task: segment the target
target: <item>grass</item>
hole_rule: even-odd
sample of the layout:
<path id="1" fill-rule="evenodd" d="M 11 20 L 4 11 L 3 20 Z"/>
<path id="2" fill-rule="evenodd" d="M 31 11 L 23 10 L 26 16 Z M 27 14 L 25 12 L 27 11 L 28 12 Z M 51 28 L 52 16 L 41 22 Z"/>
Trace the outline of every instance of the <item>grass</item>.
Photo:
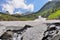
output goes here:
<path id="1" fill-rule="evenodd" d="M 32 20 L 36 19 L 36 17 L 31 15 L 29 16 L 20 16 L 20 18 L 17 14 L 18 17 L 7 14 L 0 13 L 0 21 L 25 21 Z"/>
<path id="2" fill-rule="evenodd" d="M 59 19 L 60 15 L 60 10 L 57 10 L 57 11 L 48 16 L 47 20 L 48 19 L 50 20 L 55 19 Z"/>

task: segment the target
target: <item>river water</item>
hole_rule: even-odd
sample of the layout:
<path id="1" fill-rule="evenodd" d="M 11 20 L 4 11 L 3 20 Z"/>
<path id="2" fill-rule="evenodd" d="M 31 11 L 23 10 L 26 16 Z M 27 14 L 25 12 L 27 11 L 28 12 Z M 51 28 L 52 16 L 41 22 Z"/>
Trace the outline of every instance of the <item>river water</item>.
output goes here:
<path id="1" fill-rule="evenodd" d="M 21 40 L 21 36 L 22 38 L 21 34 L 14 33 L 13 38 L 13 40 Z"/>

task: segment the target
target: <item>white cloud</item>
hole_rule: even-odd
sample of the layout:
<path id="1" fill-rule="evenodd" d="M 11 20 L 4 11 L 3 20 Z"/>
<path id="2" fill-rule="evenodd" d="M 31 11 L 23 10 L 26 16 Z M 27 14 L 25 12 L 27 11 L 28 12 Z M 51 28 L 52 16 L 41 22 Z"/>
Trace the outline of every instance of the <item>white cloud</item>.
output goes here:
<path id="1" fill-rule="evenodd" d="M 28 6 L 28 10 L 29 8 L 32 12 L 34 9 L 34 8 L 33 4 L 31 4 Z"/>
<path id="2" fill-rule="evenodd" d="M 14 9 L 15 8 L 11 5 L 5 4 L 7 5 L 3 5 L 3 10 L 8 11 L 9 11 L 9 13 L 13 14 Z"/>
<path id="3" fill-rule="evenodd" d="M 7 4 L 3 4 L 3 9 L 10 12 L 12 15 L 15 8 L 21 8 L 26 9 L 32 11 L 34 10 L 34 5 L 32 4 L 28 4 L 30 5 L 25 4 L 25 0 L 6 0 L 7 2 Z"/>
<path id="4" fill-rule="evenodd" d="M 53 0 L 49 0 L 47 1 L 51 1 Z"/>

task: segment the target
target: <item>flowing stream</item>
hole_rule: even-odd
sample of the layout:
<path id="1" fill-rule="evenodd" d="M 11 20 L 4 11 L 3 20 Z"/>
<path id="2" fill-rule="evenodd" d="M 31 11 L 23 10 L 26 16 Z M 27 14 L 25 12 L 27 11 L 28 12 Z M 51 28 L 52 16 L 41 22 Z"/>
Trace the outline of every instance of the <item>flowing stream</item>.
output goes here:
<path id="1" fill-rule="evenodd" d="M 20 34 L 14 33 L 13 38 L 13 40 L 21 40 L 22 35 Z"/>

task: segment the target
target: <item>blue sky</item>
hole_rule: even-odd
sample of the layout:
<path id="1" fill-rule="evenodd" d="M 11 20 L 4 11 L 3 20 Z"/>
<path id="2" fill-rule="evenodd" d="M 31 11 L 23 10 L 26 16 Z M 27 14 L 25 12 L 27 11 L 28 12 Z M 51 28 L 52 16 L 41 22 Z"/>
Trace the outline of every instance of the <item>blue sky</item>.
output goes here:
<path id="1" fill-rule="evenodd" d="M 5 0 L 0 0 L 0 10 L 1 12 L 8 11 L 12 14 L 15 13 L 23 13 L 28 11 L 33 12 L 34 11 L 35 12 L 41 9 L 42 6 L 47 2 L 49 1 L 47 0 L 7 0 L 9 1 Z M 19 7 L 19 5 L 20 5 L 20 6 Z"/>
<path id="2" fill-rule="evenodd" d="M 27 0 L 27 4 L 31 4 L 30 3 L 34 4 L 34 8 L 35 6 L 34 11 L 36 11 L 40 10 L 41 7 L 47 2 L 49 1 L 47 0 L 29 0 L 31 1 Z"/>

